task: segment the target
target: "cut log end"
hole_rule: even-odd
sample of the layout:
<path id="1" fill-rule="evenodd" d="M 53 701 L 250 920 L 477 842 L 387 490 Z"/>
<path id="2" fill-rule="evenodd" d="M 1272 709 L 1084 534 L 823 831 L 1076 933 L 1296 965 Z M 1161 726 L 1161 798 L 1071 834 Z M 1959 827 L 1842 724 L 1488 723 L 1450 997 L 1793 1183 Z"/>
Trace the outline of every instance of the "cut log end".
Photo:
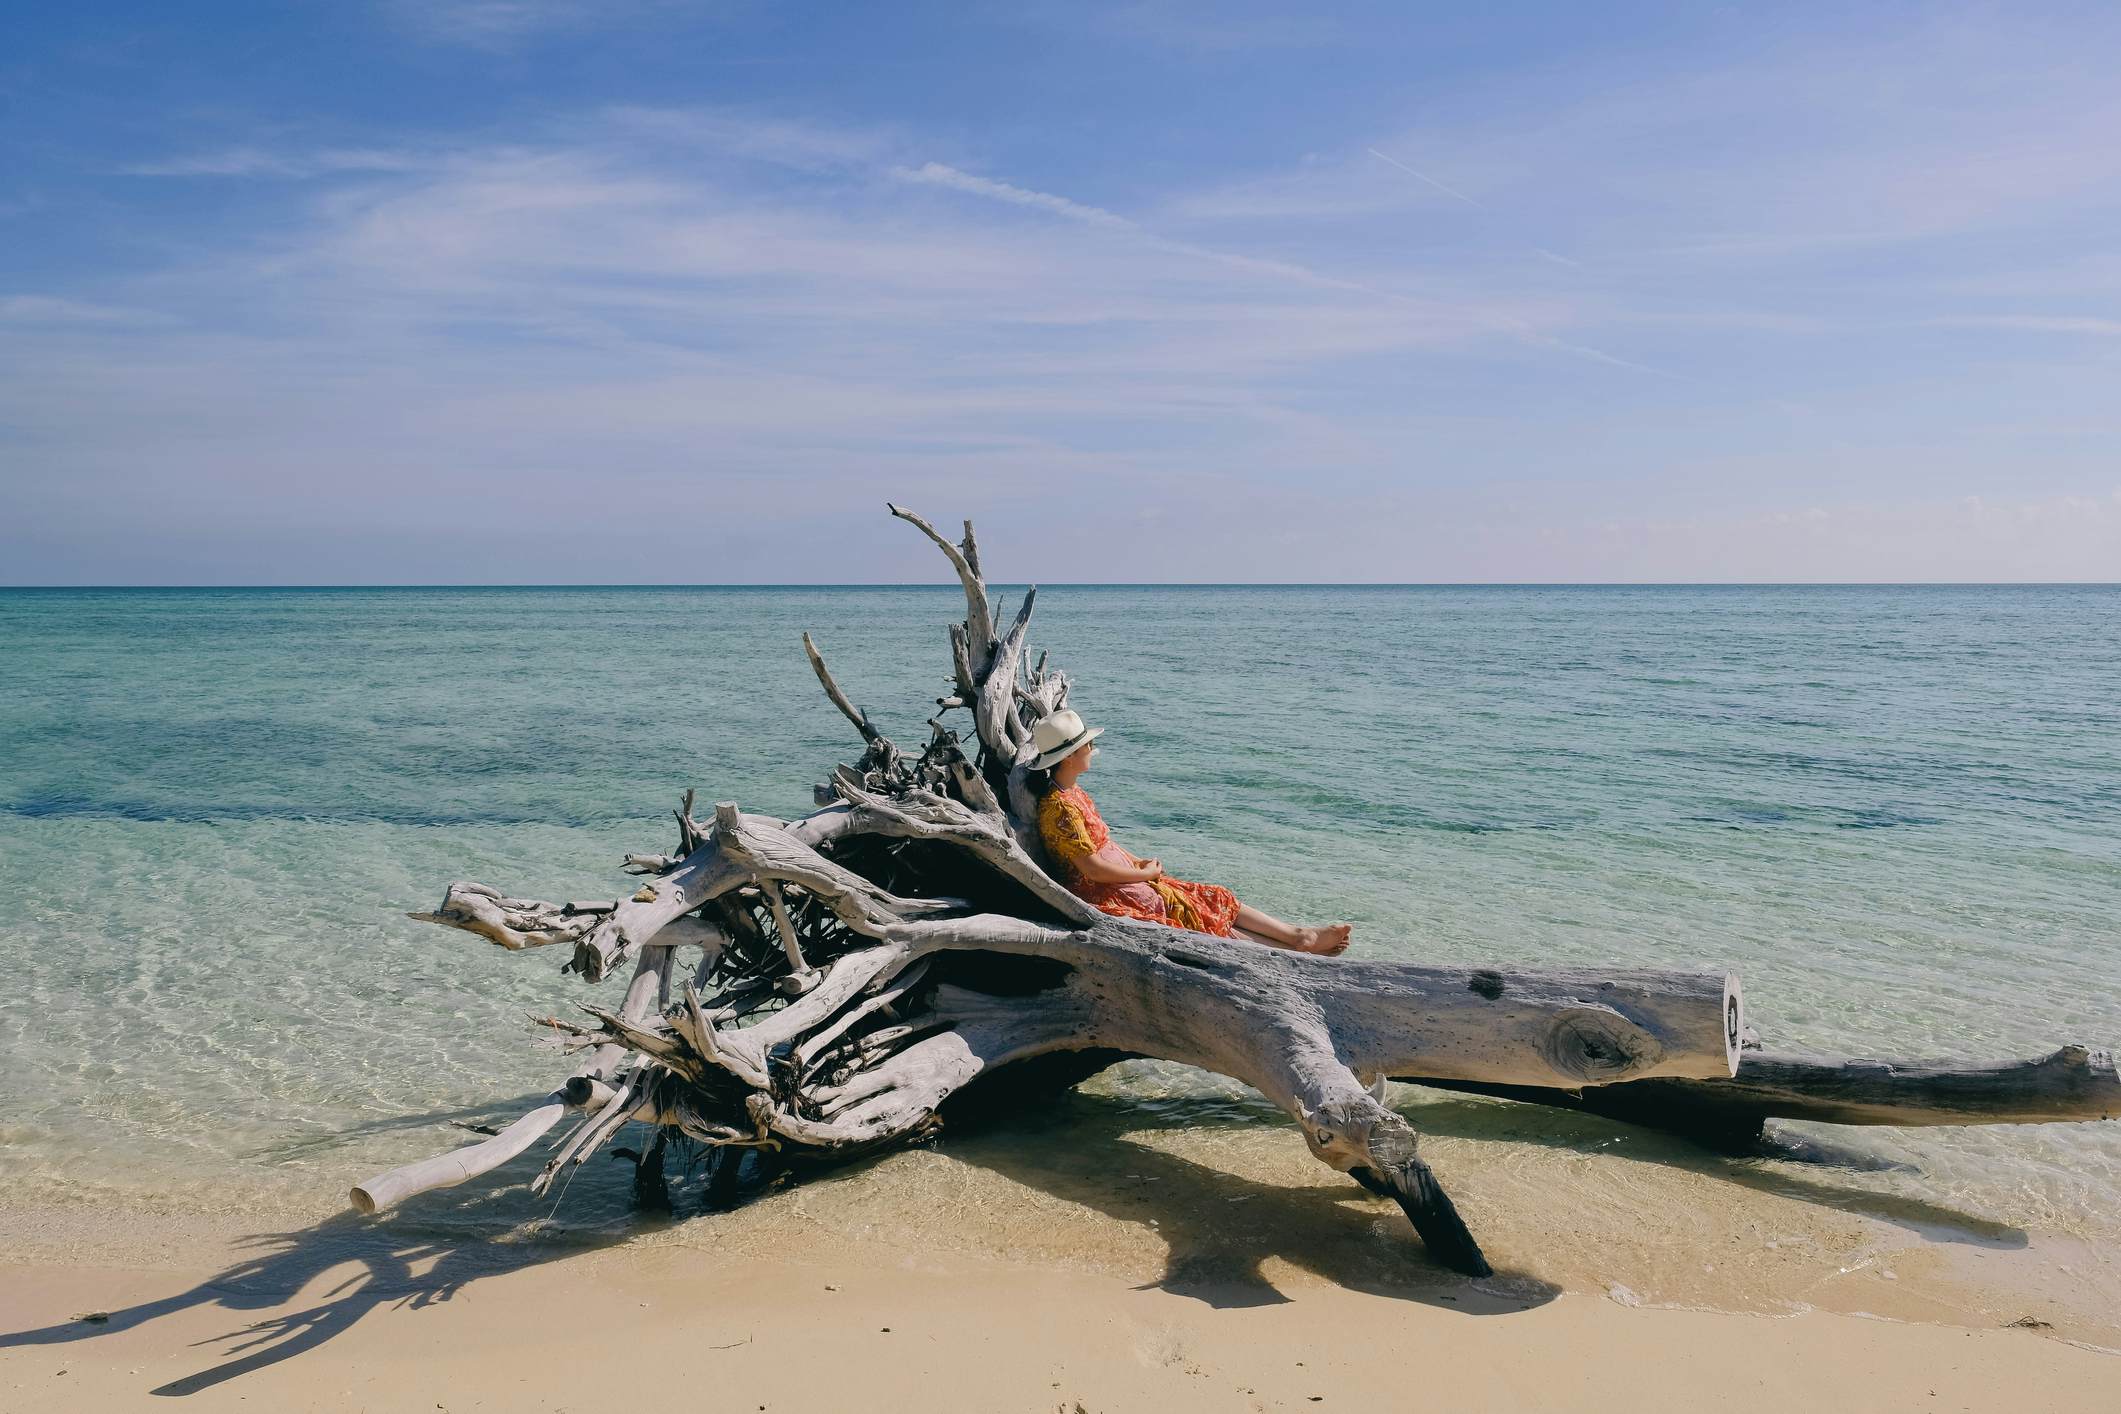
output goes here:
<path id="1" fill-rule="evenodd" d="M 1600 991 L 1615 998 L 1614 1004 L 1586 1003 L 1558 1011 L 1542 1044 L 1543 1055 L 1563 1085 L 1603 1085 L 1656 1075 L 1726 1080 L 1737 1072 L 1745 1026 L 1741 988 L 1736 977 L 1726 974 L 1710 1007 L 1646 1007 L 1632 989 L 1608 983 Z M 1491 986 L 1499 997 L 1503 985 L 1499 973 L 1476 974 L 1469 989 L 1484 996 Z"/>

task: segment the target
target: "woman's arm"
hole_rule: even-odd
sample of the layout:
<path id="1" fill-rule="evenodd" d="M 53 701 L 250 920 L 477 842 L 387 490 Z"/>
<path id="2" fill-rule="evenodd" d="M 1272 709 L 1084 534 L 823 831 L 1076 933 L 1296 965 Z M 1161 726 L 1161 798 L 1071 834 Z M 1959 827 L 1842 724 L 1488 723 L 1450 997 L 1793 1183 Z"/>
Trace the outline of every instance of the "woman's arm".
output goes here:
<path id="1" fill-rule="evenodd" d="M 1133 867 L 1102 858 L 1094 853 L 1075 859 L 1074 866 L 1085 878 L 1098 883 L 1115 884 L 1150 882 L 1163 876 L 1160 861 L 1153 859 L 1143 860 Z"/>
<path id="2" fill-rule="evenodd" d="M 1161 864 L 1154 860 L 1138 860 L 1116 846 L 1102 849 L 1097 837 L 1092 834 L 1082 811 L 1066 792 L 1052 792 L 1041 802 L 1038 820 L 1041 838 L 1050 857 L 1079 874 L 1085 881 L 1108 885 L 1146 882 L 1161 877 Z"/>

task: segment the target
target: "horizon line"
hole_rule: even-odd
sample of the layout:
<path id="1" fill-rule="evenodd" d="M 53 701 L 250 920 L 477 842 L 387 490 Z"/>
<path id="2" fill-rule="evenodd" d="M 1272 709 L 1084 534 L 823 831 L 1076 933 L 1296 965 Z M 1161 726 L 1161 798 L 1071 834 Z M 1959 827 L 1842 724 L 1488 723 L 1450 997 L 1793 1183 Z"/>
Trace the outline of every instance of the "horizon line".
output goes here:
<path id="1" fill-rule="evenodd" d="M 2121 588 L 2121 580 L 1761 580 L 1592 580 L 1330 581 L 988 581 L 988 588 L 1091 589 L 1417 589 L 1894 588 Z M 959 585 L 946 581 L 557 582 L 337 582 L 70 583 L 0 584 L 0 593 L 36 592 L 334 591 L 509 590 L 786 590 L 834 589 L 959 591 Z"/>

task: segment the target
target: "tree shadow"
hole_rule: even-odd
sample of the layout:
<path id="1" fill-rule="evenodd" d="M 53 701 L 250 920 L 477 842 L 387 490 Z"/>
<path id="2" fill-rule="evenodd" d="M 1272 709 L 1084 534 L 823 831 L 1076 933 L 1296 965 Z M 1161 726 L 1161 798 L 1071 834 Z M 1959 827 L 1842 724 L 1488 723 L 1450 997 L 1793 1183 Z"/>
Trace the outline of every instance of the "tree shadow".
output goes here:
<path id="1" fill-rule="evenodd" d="M 1254 1182 L 1170 1153 L 1134 1137 L 1145 1129 L 1263 1129 L 1287 1127 L 1287 1117 L 1256 1094 L 1208 1094 L 1146 1102 L 1130 1097 L 1074 1089 L 1033 1105 L 981 1114 L 976 1123 L 947 1129 L 941 1147 L 952 1157 L 1157 1233 L 1167 1245 L 1166 1273 L 1152 1285 L 1225 1307 L 1285 1301 L 1264 1268 L 1276 1258 L 1351 1289 L 1490 1313 L 1524 1310 L 1552 1299 L 1559 1289 L 1521 1272 L 1473 1283 L 1431 1263 L 1396 1211 L 1337 1178 L 1305 1188 Z M 2014 1250 L 2030 1243 L 2023 1229 L 1918 1197 L 1833 1181 L 1831 1171 L 1904 1171 L 1911 1167 L 1805 1135 L 1774 1135 L 1742 1154 L 1722 1151 L 1671 1133 L 1600 1116 L 1504 1101 L 1448 1095 L 1398 1106 L 1423 1134 L 1480 1141 L 1502 1140 L 1591 1153 L 1625 1143 L 1626 1159 L 1678 1168 L 1771 1195 L 1857 1214 L 1899 1226 L 1929 1241 Z M 1789 1172 L 1797 1164 L 1818 1168 L 1818 1176 Z"/>
<path id="2" fill-rule="evenodd" d="M 1432 1263 L 1396 1208 L 1336 1176 L 1309 1187 L 1257 1182 L 1169 1152 L 1136 1138 L 1144 1129 L 1261 1129 L 1287 1126 L 1286 1117 L 1255 1095 L 1214 1095 L 1154 1101 L 1068 1089 L 1029 1107 L 1002 1109 L 945 1131 L 948 1156 L 1156 1234 L 1166 1246 L 1165 1271 L 1149 1286 L 1227 1309 L 1285 1303 L 1268 1265 L 1281 1262 L 1352 1290 L 1482 1315 L 1521 1313 L 1553 1300 L 1560 1288 L 1519 1271 L 1471 1280 Z M 343 1213 L 306 1228 L 246 1238 L 244 1257 L 184 1292 L 109 1312 L 106 1318 L 0 1334 L 0 1349 L 90 1341 L 194 1308 L 261 1313 L 288 1303 L 341 1267 L 348 1274 L 302 1309 L 269 1315 L 201 1344 L 220 1344 L 225 1358 L 150 1392 L 168 1398 L 199 1393 L 322 1346 L 379 1308 L 419 1309 L 449 1300 L 472 1282 L 611 1246 L 668 1221 L 639 1212 L 623 1197 L 631 1177 L 614 1164 L 577 1194 L 573 1223 L 563 1230 L 538 1220 L 518 1177 L 500 1173 L 425 1196 L 380 1219 Z M 1877 1218 L 1934 1240 L 2019 1249 L 2029 1242 L 2023 1230 L 1929 1201 L 1789 1173 L 1788 1163 L 1872 1169 L 1891 1165 L 1806 1138 L 1741 1157 L 1715 1152 L 1664 1132 L 1576 1112 L 1456 1096 L 1400 1107 L 1424 1134 L 1473 1140 L 1506 1140 L 1588 1152 L 1626 1140 L 1630 1159 L 1676 1166 L 1760 1191 Z M 854 1182 L 880 1157 L 809 1174 L 808 1182 Z M 482 1108 L 423 1117 L 425 1122 L 493 1113 Z"/>
<path id="3" fill-rule="evenodd" d="M 2021 1228 L 1918 1197 L 1830 1180 L 1834 1169 L 1855 1172 L 1911 1171 L 1912 1167 L 1827 1140 L 1775 1129 L 1759 1142 L 1737 1151 L 1690 1140 L 1684 1135 L 1580 1111 L 1556 1109 L 1502 1099 L 1474 1099 L 1437 1090 L 1424 1093 L 1449 1097 L 1399 1108 L 1422 1134 L 1473 1140 L 1504 1140 L 1589 1153 L 1627 1142 L 1627 1159 L 1651 1162 L 1730 1182 L 1748 1189 L 1865 1216 L 1906 1229 L 1930 1241 L 2006 1249 L 2026 1248 L 2030 1236 Z M 1818 1176 L 1789 1172 L 1794 1164 L 1818 1170 Z"/>
<path id="4" fill-rule="evenodd" d="M 403 1211 L 378 1219 L 343 1213 L 309 1227 L 241 1239 L 242 1258 L 182 1293 L 114 1310 L 93 1323 L 79 1318 L 31 1330 L 0 1334 L 0 1349 L 90 1341 L 198 1307 L 237 1313 L 269 1311 L 296 1299 L 313 1284 L 345 1267 L 345 1277 L 299 1310 L 274 1313 L 198 1344 L 222 1346 L 223 1360 L 149 1391 L 157 1396 L 180 1397 L 196 1394 L 303 1354 L 332 1340 L 381 1307 L 418 1309 L 448 1301 L 474 1280 L 528 1268 L 621 1241 L 648 1219 L 605 1230 L 552 1232 L 523 1222 L 520 1184 L 495 1178 L 424 1196 Z"/>
<path id="5" fill-rule="evenodd" d="M 1154 1111 L 1124 1098 L 1070 1091 L 1030 1109 L 948 1129 L 939 1147 L 953 1158 L 1155 1234 L 1166 1246 L 1164 1274 L 1143 1288 L 1168 1291 L 1219 1308 L 1257 1307 L 1289 1301 L 1266 1269 L 1275 1260 L 1356 1291 L 1485 1315 L 1517 1313 L 1543 1305 L 1559 1294 L 1559 1288 L 1525 1273 L 1503 1271 L 1475 1281 L 1431 1262 L 1400 1210 L 1339 1175 L 1308 1187 L 1254 1181 L 1131 1138 L 1149 1123 L 1162 1127 Z M 1213 1128 L 1262 1124 L 1225 1106 Z"/>

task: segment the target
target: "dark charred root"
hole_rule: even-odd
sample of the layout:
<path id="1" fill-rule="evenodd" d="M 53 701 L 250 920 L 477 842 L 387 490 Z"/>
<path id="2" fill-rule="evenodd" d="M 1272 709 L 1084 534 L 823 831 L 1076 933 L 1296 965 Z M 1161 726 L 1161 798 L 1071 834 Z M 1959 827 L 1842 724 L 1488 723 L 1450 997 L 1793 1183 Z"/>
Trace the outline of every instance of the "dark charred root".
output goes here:
<path id="1" fill-rule="evenodd" d="M 1395 1200 L 1402 1208 L 1432 1257 L 1449 1269 L 1474 1278 L 1488 1277 L 1493 1272 L 1474 1237 L 1426 1163 L 1413 1157 L 1384 1172 L 1367 1168 L 1350 1169 L 1350 1176 L 1372 1193 Z"/>
<path id="2" fill-rule="evenodd" d="M 709 1150 L 707 1161 L 708 1170 L 703 1203 L 704 1212 L 722 1212 L 732 1210 L 739 1205 L 743 1165 L 748 1151 L 740 1147 Z"/>
<path id="3" fill-rule="evenodd" d="M 659 1129 L 645 1154 L 635 1156 L 634 1199 L 636 1206 L 645 1213 L 671 1214 L 673 1207 L 665 1174 L 665 1157 L 670 1130 Z M 632 1154 L 631 1150 L 617 1150 L 616 1154 Z"/>

